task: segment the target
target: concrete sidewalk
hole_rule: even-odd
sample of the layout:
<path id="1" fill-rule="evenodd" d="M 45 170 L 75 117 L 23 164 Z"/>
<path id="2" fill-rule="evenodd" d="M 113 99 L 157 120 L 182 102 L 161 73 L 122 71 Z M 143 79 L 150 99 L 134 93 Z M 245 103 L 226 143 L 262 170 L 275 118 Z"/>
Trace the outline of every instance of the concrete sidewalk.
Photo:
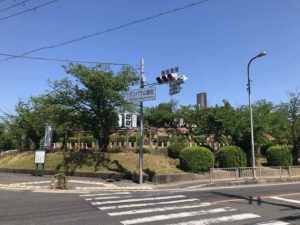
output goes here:
<path id="1" fill-rule="evenodd" d="M 88 191 L 111 190 L 150 190 L 154 188 L 154 185 L 147 183 L 140 185 L 129 180 L 113 180 L 109 179 L 105 180 L 100 178 L 74 177 L 70 176 L 67 179 L 67 191 Z M 51 184 L 52 176 L 48 175 L 40 176 L 33 176 L 28 174 L 6 173 L 0 173 L 0 189 L 13 190 L 30 190 L 34 191 L 39 190 L 51 190 Z"/>
<path id="2" fill-rule="evenodd" d="M 117 180 L 97 178 L 83 177 L 68 176 L 67 181 L 68 185 L 66 190 L 56 189 L 51 188 L 52 175 L 37 176 L 33 176 L 29 174 L 7 173 L 0 173 L 0 190 L 17 190 L 21 191 L 25 190 L 34 191 L 70 193 L 79 192 L 86 192 L 111 190 L 112 191 L 128 190 L 137 191 L 150 190 L 191 189 L 200 189 L 212 187 L 239 186 L 237 185 L 251 185 L 271 183 L 279 183 L 300 182 L 300 178 L 286 179 L 276 179 L 254 180 L 240 180 L 222 181 L 211 183 L 210 180 L 204 179 L 176 182 L 157 185 L 147 182 L 141 185 L 138 184 L 130 180 Z"/>

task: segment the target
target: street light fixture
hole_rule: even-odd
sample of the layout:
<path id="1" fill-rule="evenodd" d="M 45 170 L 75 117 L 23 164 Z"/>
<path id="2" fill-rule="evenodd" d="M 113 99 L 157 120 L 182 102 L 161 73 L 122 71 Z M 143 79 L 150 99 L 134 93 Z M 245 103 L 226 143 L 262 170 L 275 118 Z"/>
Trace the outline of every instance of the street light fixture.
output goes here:
<path id="1" fill-rule="evenodd" d="M 263 51 L 256 56 L 251 59 L 248 64 L 247 68 L 248 82 L 247 86 L 248 86 L 247 90 L 248 90 L 249 110 L 250 108 L 250 118 L 251 136 L 251 143 L 252 161 L 253 179 L 256 179 L 256 171 L 255 160 L 254 143 L 254 139 L 253 122 L 252 108 L 251 95 L 251 87 L 250 82 L 251 84 L 250 75 L 250 65 L 253 60 L 257 58 L 262 57 L 268 54 L 264 51 Z"/>

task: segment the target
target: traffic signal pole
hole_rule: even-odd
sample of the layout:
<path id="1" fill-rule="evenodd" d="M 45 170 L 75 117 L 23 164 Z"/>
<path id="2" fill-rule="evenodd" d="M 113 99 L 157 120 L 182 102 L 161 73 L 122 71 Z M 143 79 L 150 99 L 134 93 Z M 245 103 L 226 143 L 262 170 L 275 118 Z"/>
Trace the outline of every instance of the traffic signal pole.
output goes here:
<path id="1" fill-rule="evenodd" d="M 140 132 L 139 149 L 139 184 L 142 184 L 143 182 L 143 124 L 144 118 L 143 105 L 143 101 L 141 101 L 140 104 Z M 141 72 L 140 83 L 140 88 L 143 89 L 144 87 L 144 59 L 141 59 L 141 63 L 140 68 Z"/>

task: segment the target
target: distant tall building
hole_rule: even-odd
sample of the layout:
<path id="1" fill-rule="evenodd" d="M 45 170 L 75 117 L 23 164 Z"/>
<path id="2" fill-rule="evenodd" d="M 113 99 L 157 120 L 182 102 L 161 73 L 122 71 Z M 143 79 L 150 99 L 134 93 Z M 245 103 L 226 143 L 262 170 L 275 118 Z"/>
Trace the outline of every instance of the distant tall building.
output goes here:
<path id="1" fill-rule="evenodd" d="M 206 109 L 207 107 L 207 94 L 204 92 L 197 94 L 197 104 L 200 110 L 201 109 Z"/>

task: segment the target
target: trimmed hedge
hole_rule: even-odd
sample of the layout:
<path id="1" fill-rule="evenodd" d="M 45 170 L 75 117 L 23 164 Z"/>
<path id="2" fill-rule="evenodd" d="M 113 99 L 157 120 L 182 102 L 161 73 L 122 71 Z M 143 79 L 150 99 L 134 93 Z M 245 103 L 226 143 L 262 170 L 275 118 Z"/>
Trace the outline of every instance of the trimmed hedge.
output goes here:
<path id="1" fill-rule="evenodd" d="M 122 136 L 118 136 L 117 138 L 117 142 L 121 142 L 122 144 L 126 142 L 126 136 L 120 135 Z"/>
<path id="2" fill-rule="evenodd" d="M 207 138 L 207 136 L 205 135 L 198 135 L 200 136 L 195 136 L 193 137 L 193 141 L 199 145 L 201 142 L 202 145 L 206 144 L 207 140 L 206 142 Z"/>
<path id="3" fill-rule="evenodd" d="M 139 143 L 140 137 L 138 136 L 129 136 L 128 138 L 128 142 L 131 142 L 133 144 L 135 141 L 138 145 Z"/>
<path id="4" fill-rule="evenodd" d="M 150 153 L 150 148 L 146 147 L 143 147 L 143 153 L 145 154 L 146 153 Z M 135 153 L 139 153 L 139 148 L 135 148 L 134 152 L 135 150 Z"/>
<path id="5" fill-rule="evenodd" d="M 197 146 L 197 147 L 186 148 L 182 149 L 179 155 L 180 163 L 181 168 L 187 171 L 198 173 L 196 172 L 206 172 L 210 170 L 210 168 L 214 167 L 215 160 L 215 156 L 214 155 L 208 148 L 202 147 Z"/>
<path id="6" fill-rule="evenodd" d="M 168 148 L 168 156 L 172 158 L 178 158 L 181 150 L 185 148 L 186 147 L 187 147 L 185 143 L 173 143 L 169 145 Z"/>
<path id="7" fill-rule="evenodd" d="M 292 155 L 291 151 L 287 148 L 282 146 L 272 146 L 268 148 L 266 152 L 268 164 L 270 166 L 291 166 L 292 164 Z"/>
<path id="8" fill-rule="evenodd" d="M 219 167 L 222 168 L 229 168 L 242 167 L 246 167 L 247 165 L 247 160 L 245 152 L 240 148 L 237 146 L 225 146 L 221 148 L 218 154 Z"/>

